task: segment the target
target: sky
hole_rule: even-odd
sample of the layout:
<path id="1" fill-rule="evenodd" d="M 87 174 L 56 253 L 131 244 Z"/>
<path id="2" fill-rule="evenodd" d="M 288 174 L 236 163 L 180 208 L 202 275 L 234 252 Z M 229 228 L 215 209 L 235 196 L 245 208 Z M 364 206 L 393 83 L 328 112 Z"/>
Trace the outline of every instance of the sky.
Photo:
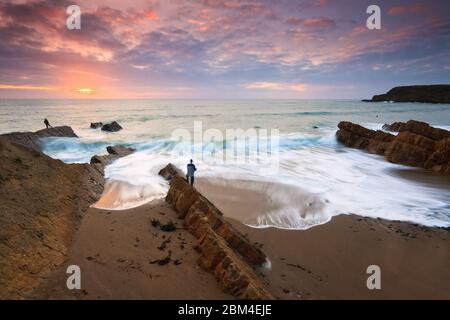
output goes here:
<path id="1" fill-rule="evenodd" d="M 107 1 L 83 0 L 78 1 L 54 0 L 25 1 L 17 0 L 0 0 L 0 98 L 99 98 L 252 99 L 342 99 L 368 98 L 400 85 L 450 83 L 450 1 L 446 0 L 367 0 L 160 0 Z M 366 26 L 367 6 L 377 4 L 381 9 L 381 30 L 369 30 Z M 68 30 L 66 8 L 74 3 L 81 8 L 81 29 Z"/>

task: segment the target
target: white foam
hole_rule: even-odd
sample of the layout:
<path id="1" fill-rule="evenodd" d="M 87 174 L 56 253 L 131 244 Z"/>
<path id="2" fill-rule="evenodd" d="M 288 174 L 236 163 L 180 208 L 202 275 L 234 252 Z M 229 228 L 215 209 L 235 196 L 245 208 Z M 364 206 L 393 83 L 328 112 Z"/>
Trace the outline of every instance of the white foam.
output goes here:
<path id="1" fill-rule="evenodd" d="M 260 165 L 257 161 L 241 162 L 224 162 L 221 153 L 217 152 L 214 156 L 202 158 L 199 153 L 193 156 L 198 169 L 197 178 L 219 178 L 225 180 L 241 180 L 271 182 L 273 186 L 270 190 L 266 190 L 273 202 L 279 204 L 275 209 L 260 214 L 257 218 L 245 223 L 255 227 L 273 227 L 291 229 L 303 229 L 329 221 L 335 215 L 352 213 L 370 217 L 407 221 L 429 226 L 450 226 L 449 189 L 430 187 L 395 175 L 391 171 L 405 167 L 386 162 L 382 157 L 343 147 L 336 142 L 334 130 L 315 134 L 295 133 L 280 137 L 279 170 L 271 170 Z M 157 174 L 169 161 L 184 170 L 187 162 L 192 158 L 190 154 L 172 154 L 173 150 L 186 151 L 186 147 L 167 140 L 154 140 L 137 146 L 140 151 L 116 161 L 107 167 L 105 173 L 107 180 L 104 195 L 96 206 L 108 209 L 122 209 L 131 208 L 164 196 L 168 189 L 168 184 Z M 77 154 L 74 142 L 70 141 L 68 153 Z M 81 151 L 85 152 L 86 146 L 82 144 Z M 297 201 L 302 194 L 302 201 Z M 379 123 L 372 126 L 379 127 Z"/>
<path id="2" fill-rule="evenodd" d="M 450 192 L 431 188 L 394 176 L 390 170 L 404 167 L 388 163 L 382 157 L 367 154 L 357 150 L 329 146 L 331 137 L 324 137 L 322 145 L 300 147 L 296 149 L 287 149 L 280 152 L 280 169 L 276 172 L 268 170 L 262 173 L 261 167 L 254 163 L 238 164 L 223 163 L 219 164 L 197 160 L 198 177 L 210 178 L 235 179 L 274 182 L 273 190 L 266 190 L 271 196 L 273 202 L 281 204 L 276 210 L 264 212 L 255 220 L 246 222 L 255 227 L 272 227 L 292 229 L 303 229 L 329 221 L 333 215 L 353 213 L 370 217 L 378 217 L 386 219 L 409 221 L 431 226 L 448 226 L 450 222 L 448 215 L 449 208 L 445 198 Z M 169 185 L 157 174 L 160 169 L 171 162 L 183 169 L 190 158 L 186 156 L 175 157 L 165 150 L 157 150 L 153 149 L 141 151 L 119 160 L 107 167 L 106 174 L 108 181 L 105 195 L 113 189 L 117 199 L 109 209 L 120 209 L 132 207 L 165 195 Z M 125 180 L 130 187 L 111 184 Z M 296 201 L 299 193 L 307 197 L 300 202 Z M 290 186 L 287 193 L 282 186 Z"/>

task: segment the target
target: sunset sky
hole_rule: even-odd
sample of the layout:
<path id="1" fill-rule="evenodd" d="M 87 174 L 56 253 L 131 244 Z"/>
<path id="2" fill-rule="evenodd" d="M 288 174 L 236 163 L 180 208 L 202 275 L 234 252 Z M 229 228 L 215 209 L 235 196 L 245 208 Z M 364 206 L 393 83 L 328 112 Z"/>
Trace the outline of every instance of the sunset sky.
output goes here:
<path id="1" fill-rule="evenodd" d="M 366 98 L 398 85 L 442 83 L 450 83 L 450 4 L 448 0 L 409 1 L 321 0 L 232 0 L 92 1 L 62 1 L 50 0 L 38 1 L 0 0 L 0 98 L 311 98 Z M 378 4 L 382 10 L 382 30 L 368 30 L 366 26 L 366 8 L 372 4 Z M 81 7 L 81 30 L 67 30 L 66 25 L 66 7 L 74 3 Z"/>

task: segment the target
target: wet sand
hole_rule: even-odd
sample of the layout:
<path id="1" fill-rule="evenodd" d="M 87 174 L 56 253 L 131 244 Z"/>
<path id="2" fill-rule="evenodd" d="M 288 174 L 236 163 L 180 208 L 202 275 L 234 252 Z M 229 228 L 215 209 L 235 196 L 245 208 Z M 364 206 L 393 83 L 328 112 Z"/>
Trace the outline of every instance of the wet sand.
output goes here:
<path id="1" fill-rule="evenodd" d="M 396 222 L 362 217 L 354 215 L 341 215 L 322 225 L 306 230 L 285 230 L 273 228 L 257 229 L 243 225 L 242 222 L 254 221 L 258 211 L 272 209 L 271 197 L 267 195 L 267 183 L 263 183 L 261 188 L 254 186 L 246 189 L 246 183 L 239 181 L 223 181 L 199 179 L 198 188 L 245 234 L 265 252 L 272 262 L 272 270 L 264 274 L 270 291 L 275 295 L 283 299 L 425 299 L 450 299 L 450 231 L 438 228 L 428 228 L 404 222 Z M 380 265 L 382 276 L 382 290 L 368 290 L 366 284 L 368 276 L 366 270 L 369 265 Z M 304 202 L 306 198 L 297 198 L 297 201 Z"/>
<path id="2" fill-rule="evenodd" d="M 223 210 L 227 219 L 260 248 L 270 259 L 271 269 L 259 271 L 262 281 L 278 299 L 450 299 L 450 231 L 438 228 L 428 228 L 408 223 L 365 218 L 354 215 L 343 215 L 335 217 L 329 222 L 307 230 L 257 229 L 249 227 L 236 220 L 247 214 L 254 214 L 266 205 L 259 192 L 252 190 L 242 190 L 199 181 L 198 188 L 206 190 L 206 195 L 211 195 L 210 200 Z M 183 227 L 183 221 L 176 218 L 175 212 L 161 199 L 134 209 L 118 211 L 90 209 L 85 216 L 67 261 L 60 270 L 51 274 L 41 287 L 29 298 L 72 299 L 233 299 L 230 295 L 223 293 L 213 276 L 198 267 L 196 261 L 198 254 L 195 250 L 196 241 Z M 66 287 L 66 267 L 72 264 L 80 265 L 82 272 L 82 291 L 69 291 Z M 369 275 L 365 272 L 369 265 L 378 265 L 381 269 L 381 290 L 369 290 L 365 284 Z M 159 219 L 163 224 L 171 220 L 177 224 L 177 230 L 173 232 L 164 232 L 151 225 L 151 219 Z M 171 262 L 162 266 L 152 262 L 168 255 L 171 250 Z M 157 248 L 170 237 L 170 241 L 163 250 Z M 174 264 L 175 260 L 182 261 L 179 265 Z"/>
<path id="3" fill-rule="evenodd" d="M 213 276 L 198 267 L 196 261 L 199 255 L 194 249 L 197 240 L 184 229 L 182 220 L 177 219 L 174 211 L 161 199 L 134 209 L 118 211 L 91 209 L 85 215 L 68 258 L 59 270 L 49 275 L 42 286 L 29 298 L 50 299 L 229 299 L 233 297 L 222 292 Z M 68 265 L 78 265 L 81 270 L 81 290 L 68 290 L 66 286 L 67 275 L 65 272 Z M 158 219 L 162 224 L 172 221 L 177 225 L 176 231 L 164 232 L 150 224 L 152 219 Z M 165 265 L 160 265 L 154 260 L 163 259 L 168 256 L 171 251 L 171 261 Z"/>
<path id="4" fill-rule="evenodd" d="M 342 215 L 333 218 L 329 223 L 306 230 L 296 231 L 273 229 L 253 229 L 236 222 L 234 225 L 260 246 L 270 259 L 273 268 L 265 276 L 269 290 L 282 299 L 450 299 L 450 234 L 449 230 L 426 228 L 406 223 L 372 219 L 351 215 Z M 366 281 L 369 276 L 366 272 L 368 265 L 378 265 L 381 269 L 381 290 L 367 290 Z"/>

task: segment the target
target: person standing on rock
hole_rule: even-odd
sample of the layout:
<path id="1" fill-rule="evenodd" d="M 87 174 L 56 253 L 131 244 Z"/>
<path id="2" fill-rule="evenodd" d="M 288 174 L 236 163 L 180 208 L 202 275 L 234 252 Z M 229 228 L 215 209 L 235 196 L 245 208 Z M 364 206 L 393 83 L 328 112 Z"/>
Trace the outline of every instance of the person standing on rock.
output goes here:
<path id="1" fill-rule="evenodd" d="M 196 170 L 196 166 L 193 164 L 193 160 L 191 159 L 189 164 L 187 164 L 187 173 L 186 177 L 189 184 L 190 183 L 191 186 L 193 186 L 194 182 L 194 174 Z"/>
<path id="2" fill-rule="evenodd" d="M 52 127 L 49 122 L 47 118 L 44 119 L 44 125 L 45 123 L 47 130 L 50 126 L 52 129 Z"/>

